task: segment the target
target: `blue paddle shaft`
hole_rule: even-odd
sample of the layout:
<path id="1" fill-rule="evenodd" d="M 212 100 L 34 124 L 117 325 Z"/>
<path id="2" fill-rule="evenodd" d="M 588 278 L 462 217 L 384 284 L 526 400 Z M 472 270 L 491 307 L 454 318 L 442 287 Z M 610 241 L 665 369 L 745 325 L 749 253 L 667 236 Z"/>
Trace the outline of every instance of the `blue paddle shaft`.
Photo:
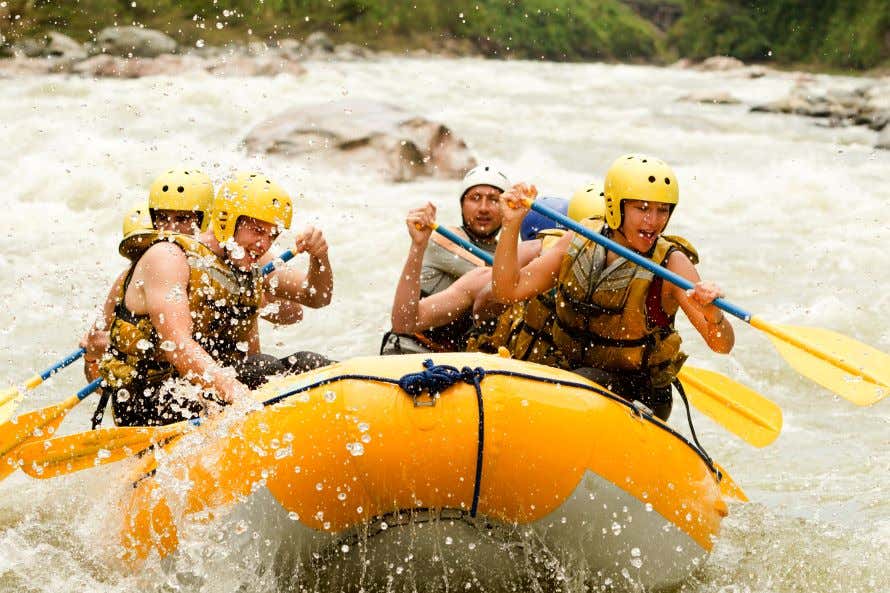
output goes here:
<path id="1" fill-rule="evenodd" d="M 100 385 L 102 381 L 102 377 L 96 379 L 80 390 L 76 394 L 79 400 L 82 400 L 95 391 Z"/>
<path id="2" fill-rule="evenodd" d="M 47 369 L 40 373 L 40 377 L 44 381 L 60 370 L 68 366 L 85 354 L 85 348 L 79 348 Z"/>
<path id="3" fill-rule="evenodd" d="M 267 275 L 271 273 L 275 270 L 275 260 L 271 261 L 264 266 L 261 271 L 263 275 Z M 277 259 L 279 259 L 283 262 L 287 262 L 295 256 L 291 250 L 287 250 L 279 255 Z"/>
<path id="4" fill-rule="evenodd" d="M 532 209 L 563 225 L 567 228 L 591 240 L 621 256 L 645 268 L 660 277 L 686 290 L 694 289 L 694 284 L 687 279 L 657 264 L 635 252 L 609 239 L 601 234 L 593 232 L 569 218 L 543 205 L 534 201 L 530 203 Z M 752 315 L 746 311 L 721 298 L 713 300 L 713 304 L 722 310 L 746 322 L 750 321 Z"/>
<path id="5" fill-rule="evenodd" d="M 442 226 L 438 225 L 433 229 L 437 232 L 483 260 L 487 265 L 491 265 L 493 261 L 493 256 L 450 230 Z"/>

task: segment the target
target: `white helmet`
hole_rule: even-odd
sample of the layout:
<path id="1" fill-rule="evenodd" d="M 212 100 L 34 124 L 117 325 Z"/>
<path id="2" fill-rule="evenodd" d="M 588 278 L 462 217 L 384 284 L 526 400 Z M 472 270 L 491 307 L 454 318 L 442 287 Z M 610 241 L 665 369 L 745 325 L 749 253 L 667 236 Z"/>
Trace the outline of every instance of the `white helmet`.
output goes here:
<path id="1" fill-rule="evenodd" d="M 473 187 L 480 185 L 486 185 L 494 187 L 503 192 L 510 188 L 511 184 L 506 175 L 490 164 L 482 164 L 475 167 L 468 172 L 463 179 L 460 195 L 461 200 L 468 191 Z"/>

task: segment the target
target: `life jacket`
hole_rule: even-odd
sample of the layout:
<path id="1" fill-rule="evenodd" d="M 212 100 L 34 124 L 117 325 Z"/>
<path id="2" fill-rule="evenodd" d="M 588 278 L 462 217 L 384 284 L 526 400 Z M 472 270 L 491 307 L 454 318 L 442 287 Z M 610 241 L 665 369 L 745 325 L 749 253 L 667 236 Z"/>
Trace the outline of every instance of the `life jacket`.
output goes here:
<path id="1" fill-rule="evenodd" d="M 501 347 L 507 347 L 513 357 L 526 360 L 540 339 L 550 340 L 548 336 L 553 313 L 555 288 L 524 302 L 515 303 L 499 316 L 489 332 L 478 332 L 467 340 L 466 350 L 472 352 L 497 353 Z M 536 238 L 542 241 L 541 252 L 546 251 L 566 233 L 565 229 L 544 229 L 537 233 Z M 548 362 L 540 358 L 537 362 L 554 366 L 555 358 Z M 548 349 L 552 351 L 552 342 Z"/>
<path id="2" fill-rule="evenodd" d="M 661 307 L 661 284 L 652 272 L 621 257 L 606 267 L 607 249 L 577 234 L 570 244 L 562 262 L 552 300 L 538 298 L 530 301 L 518 326 L 507 346 L 513 357 L 572 370 L 581 367 L 592 367 L 618 373 L 631 372 L 648 374 L 653 388 L 667 387 L 674 378 L 687 356 L 680 351 L 681 338 L 674 328 L 674 317 L 666 315 Z M 684 238 L 661 235 L 647 257 L 657 265 L 664 265 L 672 251 L 679 249 L 695 263 L 699 262 L 697 252 Z M 601 220 L 589 219 L 580 223 L 593 231 L 604 234 L 608 232 Z"/>
<path id="3" fill-rule="evenodd" d="M 485 261 L 438 233 L 433 233 L 424 261 L 424 269 L 422 273 L 422 288 L 430 288 L 435 285 L 434 293 L 422 289 L 421 298 L 445 289 L 459 277 L 477 267 L 486 266 Z M 434 352 L 457 352 L 465 350 L 468 335 L 474 326 L 472 310 L 468 310 L 446 324 L 414 334 L 413 337 L 430 350 Z M 430 283 L 430 279 L 433 272 L 440 276 L 448 276 L 451 280 L 443 285 L 444 279 Z M 493 253 L 496 243 L 487 245 L 474 242 L 481 249 Z"/>
<path id="4" fill-rule="evenodd" d="M 173 346 L 162 343 L 148 315 L 135 315 L 127 309 L 124 298 L 137 261 L 151 245 L 163 241 L 175 243 L 185 252 L 189 266 L 188 297 L 193 326 L 193 337 L 218 363 L 228 366 L 244 358 L 250 329 L 257 318 L 262 294 L 262 275 L 258 269 L 244 272 L 234 269 L 194 237 L 175 233 L 151 231 L 139 234 L 139 238 L 128 245 L 127 253 L 132 257 L 133 263 L 121 287 L 110 329 L 109 349 L 99 366 L 101 376 L 109 386 L 115 389 L 126 389 L 135 383 L 141 386 L 154 385 L 178 375 L 174 366 L 162 357 L 162 351 Z"/>

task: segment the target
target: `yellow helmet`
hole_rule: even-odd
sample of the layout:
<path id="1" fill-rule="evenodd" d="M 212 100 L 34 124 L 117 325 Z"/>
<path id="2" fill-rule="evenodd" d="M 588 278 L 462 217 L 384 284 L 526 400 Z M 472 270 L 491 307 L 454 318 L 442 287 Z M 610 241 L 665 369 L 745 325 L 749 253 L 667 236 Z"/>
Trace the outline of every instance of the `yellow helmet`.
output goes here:
<path id="1" fill-rule="evenodd" d="M 131 209 L 124 217 L 122 227 L 122 234 L 125 239 L 131 235 L 140 232 L 152 230 L 153 226 L 149 213 L 148 201 L 144 201 Z"/>
<path id="2" fill-rule="evenodd" d="M 607 225 L 613 229 L 620 228 L 622 220 L 621 202 L 625 200 L 639 200 L 670 204 L 674 207 L 679 201 L 679 189 L 675 174 L 669 166 L 661 160 L 641 155 L 625 155 L 613 162 L 606 175 L 604 183 L 605 212 Z"/>
<path id="3" fill-rule="evenodd" d="M 601 183 L 593 182 L 577 190 L 570 199 L 567 211 L 567 216 L 575 221 L 579 221 L 588 218 L 604 218 L 605 214 L 604 194 Z"/>
<path id="4" fill-rule="evenodd" d="M 285 190 L 260 173 L 238 172 L 219 188 L 213 204 L 213 213 L 211 227 L 216 239 L 222 244 L 233 237 L 238 219 L 242 216 L 248 216 L 268 223 L 290 228 L 293 207 L 291 199 Z"/>
<path id="5" fill-rule="evenodd" d="M 199 213 L 201 230 L 206 230 L 210 219 L 209 215 L 213 200 L 213 189 L 211 179 L 204 172 L 197 170 L 189 170 L 173 169 L 162 174 L 153 181 L 150 188 L 148 202 L 150 212 L 155 210 L 193 211 Z"/>

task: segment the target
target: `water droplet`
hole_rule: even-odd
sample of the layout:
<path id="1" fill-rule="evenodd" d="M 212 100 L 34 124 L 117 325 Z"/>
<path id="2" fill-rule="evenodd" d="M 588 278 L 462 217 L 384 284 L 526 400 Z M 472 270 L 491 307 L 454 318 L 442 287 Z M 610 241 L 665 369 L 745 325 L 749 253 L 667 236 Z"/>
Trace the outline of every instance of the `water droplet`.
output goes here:
<path id="1" fill-rule="evenodd" d="M 121 402 L 127 402 L 130 398 L 130 392 L 125 389 L 120 389 L 116 394 L 116 401 Z"/>
<path id="2" fill-rule="evenodd" d="M 528 400 L 524 399 L 522 400 L 521 401 L 521 406 L 523 407 L 527 407 L 529 404 Z"/>
<path id="3" fill-rule="evenodd" d="M 111 455 L 111 451 L 107 450 L 109 449 L 99 449 L 96 454 L 96 458 L 99 460 L 106 459 L 110 457 Z"/>
<path id="4" fill-rule="evenodd" d="M 323 525 L 323 529 L 325 530 L 329 530 L 330 528 L 330 522 L 324 522 Z"/>
<path id="5" fill-rule="evenodd" d="M 622 528 L 620 524 L 616 522 L 613 522 L 611 526 L 612 533 L 617 536 L 621 534 Z"/>
<path id="6" fill-rule="evenodd" d="M 448 535 L 445 539 L 445 544 L 447 545 L 451 545 L 453 542 L 453 538 L 449 536 Z"/>
<path id="7" fill-rule="evenodd" d="M 363 512 L 363 508 L 362 506 L 358 506 L 356 509 L 357 514 L 362 514 Z"/>
<path id="8" fill-rule="evenodd" d="M 294 473 L 299 474 L 301 471 L 301 467 L 299 466 L 295 466 L 294 469 Z"/>
<path id="9" fill-rule="evenodd" d="M 349 443 L 345 446 L 352 456 L 362 456 L 364 453 L 364 448 L 361 443 L 355 442 L 357 443 Z"/>
<path id="10" fill-rule="evenodd" d="M 348 553 L 350 548 L 349 547 L 347 544 L 343 544 L 340 549 L 343 554 Z"/>
<path id="11" fill-rule="evenodd" d="M 317 491 L 321 491 L 323 489 L 323 485 L 320 481 L 319 483 L 316 483 L 315 487 Z"/>
<path id="12" fill-rule="evenodd" d="M 368 432 L 369 428 L 370 428 L 369 424 L 365 422 L 362 422 L 357 425 L 359 431 L 363 433 Z"/>
<path id="13" fill-rule="evenodd" d="M 293 434 L 288 432 L 289 433 L 285 433 L 282 437 L 282 442 L 286 444 L 292 442 L 294 438 Z"/>
<path id="14" fill-rule="evenodd" d="M 651 512 L 653 511 L 653 507 L 652 503 L 646 503 L 645 508 L 646 512 Z"/>
<path id="15" fill-rule="evenodd" d="M 404 569 L 402 566 L 398 566 L 395 571 L 397 575 L 401 575 L 404 571 Z"/>
<path id="16" fill-rule="evenodd" d="M 174 342 L 170 340 L 165 340 L 160 343 L 159 348 L 167 352 L 171 352 L 175 350 L 176 346 Z"/>
<path id="17" fill-rule="evenodd" d="M 292 511 L 288 513 L 288 517 L 290 520 L 295 521 L 299 520 L 299 516 L 297 512 Z"/>
<path id="18" fill-rule="evenodd" d="M 274 454 L 274 458 L 278 460 L 288 457 L 292 454 L 292 448 L 288 446 L 289 447 L 283 447 L 276 450 Z"/>
<path id="19" fill-rule="evenodd" d="M 384 531 L 388 529 L 388 525 L 384 520 L 380 525 L 380 529 Z"/>
<path id="20" fill-rule="evenodd" d="M 237 350 L 247 353 L 248 349 L 248 342 L 246 341 L 240 341 L 236 343 L 236 345 Z"/>
<path id="21" fill-rule="evenodd" d="M 248 527 L 246 521 L 240 520 L 235 524 L 234 528 L 234 532 L 239 535 L 245 533 Z"/>
<path id="22" fill-rule="evenodd" d="M 631 556 L 636 558 L 641 556 L 641 551 L 639 548 L 635 547 L 631 549 Z"/>
<path id="23" fill-rule="evenodd" d="M 329 403 L 331 403 L 335 401 L 337 396 L 335 391 L 329 390 L 324 393 L 324 399 Z"/>
<path id="24" fill-rule="evenodd" d="M 346 500 L 347 496 L 347 494 L 343 492 L 342 492 L 337 495 L 338 500 L 342 501 Z"/>
<path id="25" fill-rule="evenodd" d="M 473 550 L 476 548 L 476 544 L 471 542 L 471 543 L 468 544 L 468 548 L 471 550 Z"/>
<path id="26" fill-rule="evenodd" d="M 363 443 L 367 444 L 368 443 L 372 440 L 370 434 L 363 434 L 360 439 Z"/>
<path id="27" fill-rule="evenodd" d="M 141 339 L 137 342 L 136 347 L 140 350 L 145 351 L 151 348 L 152 348 L 152 343 L 150 341 L 143 338 L 144 339 Z"/>
<path id="28" fill-rule="evenodd" d="M 630 563 L 634 568 L 639 569 L 642 567 L 642 559 L 640 558 L 632 558 L 630 562 Z"/>

